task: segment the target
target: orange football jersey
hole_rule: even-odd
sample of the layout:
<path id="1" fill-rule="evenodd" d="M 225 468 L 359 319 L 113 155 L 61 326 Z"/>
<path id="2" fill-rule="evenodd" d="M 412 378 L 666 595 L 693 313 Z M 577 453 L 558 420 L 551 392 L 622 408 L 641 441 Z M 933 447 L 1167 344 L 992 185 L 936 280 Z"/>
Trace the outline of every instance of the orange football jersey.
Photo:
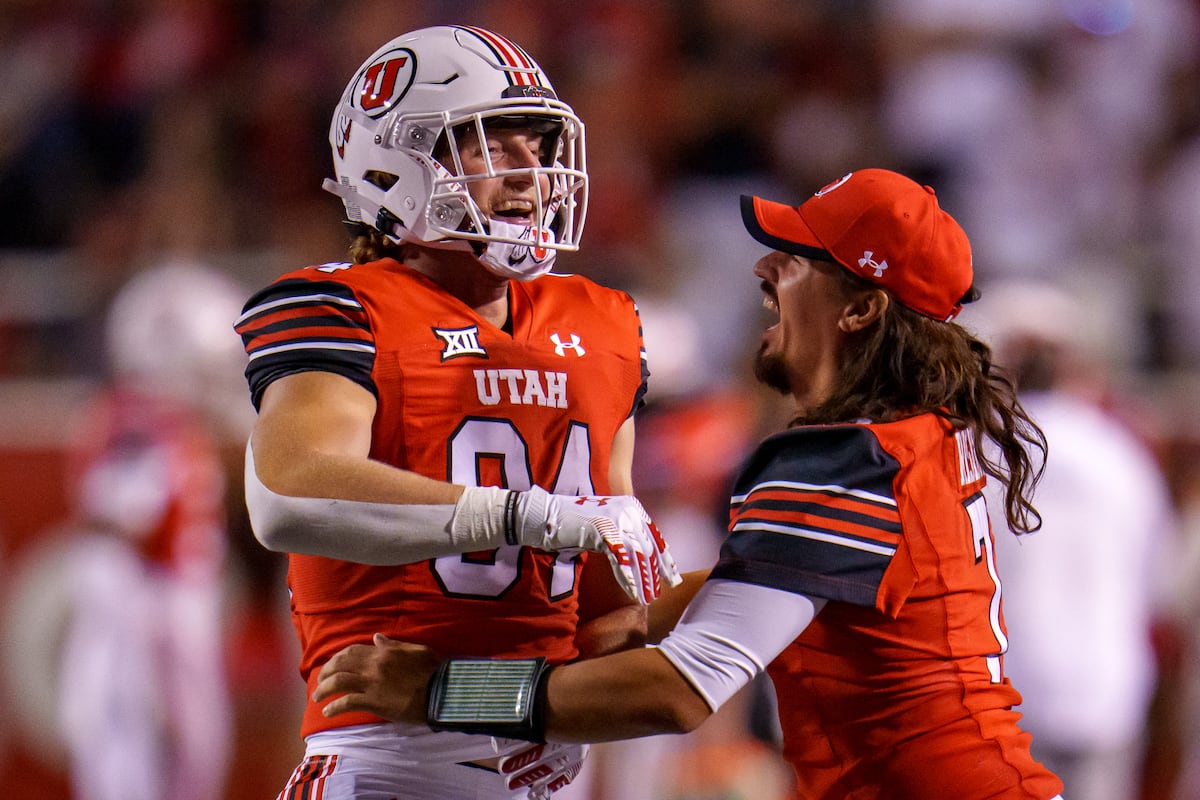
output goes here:
<path id="1" fill-rule="evenodd" d="M 798 772 L 798 796 L 811 800 L 882 800 L 1018 798 L 1045 800 L 1062 791 L 1061 782 L 1030 755 L 1030 737 L 1018 727 L 1020 696 L 1002 673 L 1002 656 L 1007 644 L 991 534 L 982 491 L 985 481 L 970 435 L 931 413 L 892 423 L 799 427 L 768 438 L 750 458 L 736 484 L 728 538 L 712 577 L 733 579 L 824 598 L 829 601 L 805 631 L 768 666 L 778 697 L 785 756 Z"/>
<path id="2" fill-rule="evenodd" d="M 526 489 L 536 484 L 556 494 L 608 494 L 608 464 L 614 435 L 643 399 L 647 376 L 637 309 L 628 295 L 574 275 L 549 275 L 528 283 L 510 282 L 511 333 L 498 329 L 426 277 L 390 259 L 364 265 L 330 264 L 290 272 L 250 299 L 237 326 L 250 357 L 247 374 L 255 404 L 270 381 L 298 371 L 321 370 L 342 374 L 373 392 L 378 401 L 370 457 L 431 477 L 461 484 Z M 344 645 L 369 642 L 374 632 L 427 645 L 447 656 L 546 656 L 555 663 L 574 659 L 578 603 L 576 583 L 583 556 L 572 559 L 528 548 L 504 547 L 494 551 L 448 556 L 406 566 L 370 566 L 313 556 L 289 555 L 292 618 L 303 648 L 300 670 L 311 694 L 319 667 Z M 328 721 L 310 701 L 302 734 L 374 720 L 354 713 Z"/>

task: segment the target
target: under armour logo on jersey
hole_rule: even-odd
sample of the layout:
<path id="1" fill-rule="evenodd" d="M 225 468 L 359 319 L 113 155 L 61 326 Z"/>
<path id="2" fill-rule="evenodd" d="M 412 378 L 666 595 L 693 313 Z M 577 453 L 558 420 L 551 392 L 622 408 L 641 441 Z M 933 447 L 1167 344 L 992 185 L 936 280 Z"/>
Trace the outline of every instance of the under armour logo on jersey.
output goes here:
<path id="1" fill-rule="evenodd" d="M 555 354 L 564 358 L 568 349 L 574 350 L 577 356 L 583 356 L 586 352 L 585 348 L 581 345 L 581 340 L 578 334 L 570 333 L 570 342 L 563 342 L 559 333 L 555 332 L 549 337 L 555 346 Z"/>
<path id="2" fill-rule="evenodd" d="M 874 269 L 874 277 L 878 278 L 882 277 L 884 272 L 888 267 L 886 260 L 879 262 L 873 261 L 873 251 L 865 251 L 863 257 L 858 260 L 858 264 L 861 269 Z"/>
<path id="3" fill-rule="evenodd" d="M 471 355 L 487 358 L 487 353 L 478 341 L 478 326 L 471 326 L 466 328 L 456 329 L 444 329 L 432 328 L 433 332 L 445 343 L 440 357 L 443 362 L 456 357 Z"/>

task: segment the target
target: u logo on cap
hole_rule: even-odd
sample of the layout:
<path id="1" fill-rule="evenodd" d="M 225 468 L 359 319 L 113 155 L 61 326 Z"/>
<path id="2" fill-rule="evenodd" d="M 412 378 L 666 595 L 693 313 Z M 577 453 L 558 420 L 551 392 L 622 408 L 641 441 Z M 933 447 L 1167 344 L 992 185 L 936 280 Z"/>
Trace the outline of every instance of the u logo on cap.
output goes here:
<path id="1" fill-rule="evenodd" d="M 832 182 L 814 193 L 814 196 L 818 197 L 822 196 L 844 184 L 855 173 L 851 172 Z"/>

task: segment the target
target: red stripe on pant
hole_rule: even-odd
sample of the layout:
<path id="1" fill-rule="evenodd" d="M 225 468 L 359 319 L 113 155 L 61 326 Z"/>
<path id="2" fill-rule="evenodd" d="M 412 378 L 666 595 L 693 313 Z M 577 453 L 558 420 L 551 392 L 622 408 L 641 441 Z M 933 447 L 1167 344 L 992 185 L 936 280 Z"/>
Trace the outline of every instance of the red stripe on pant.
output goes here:
<path id="1" fill-rule="evenodd" d="M 334 755 L 322 755 L 307 758 L 295 769 L 288 783 L 277 800 L 323 800 L 325 780 L 335 770 L 338 756 Z"/>

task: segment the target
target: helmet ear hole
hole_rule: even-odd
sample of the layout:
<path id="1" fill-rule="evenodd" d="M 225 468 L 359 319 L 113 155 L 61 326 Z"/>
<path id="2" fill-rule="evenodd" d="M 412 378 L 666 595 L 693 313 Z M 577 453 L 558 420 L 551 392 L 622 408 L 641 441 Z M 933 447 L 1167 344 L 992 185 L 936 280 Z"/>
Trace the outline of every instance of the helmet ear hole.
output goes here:
<path id="1" fill-rule="evenodd" d="M 399 180 L 399 176 L 395 174 L 378 170 L 369 170 L 363 174 L 363 179 L 367 182 L 386 192 L 394 186 Z"/>

